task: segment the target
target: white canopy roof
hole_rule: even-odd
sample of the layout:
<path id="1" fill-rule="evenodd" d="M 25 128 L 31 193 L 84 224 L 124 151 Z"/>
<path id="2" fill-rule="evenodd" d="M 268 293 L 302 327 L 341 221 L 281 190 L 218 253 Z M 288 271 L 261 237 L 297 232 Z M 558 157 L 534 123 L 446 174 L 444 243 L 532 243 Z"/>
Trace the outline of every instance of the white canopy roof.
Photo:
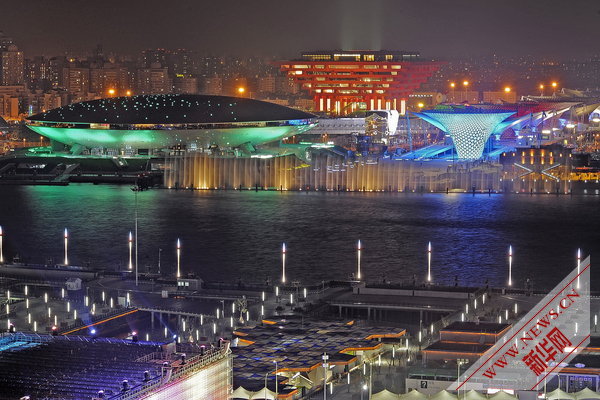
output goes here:
<path id="1" fill-rule="evenodd" d="M 551 400 L 574 400 L 575 396 L 562 390 L 558 388 L 551 392 L 547 393 L 546 394 L 546 399 Z"/>
<path id="2" fill-rule="evenodd" d="M 385 389 L 377 393 L 373 394 L 372 393 L 371 399 L 374 400 L 398 400 L 400 396 L 399 395 L 389 391 Z"/>
<path id="3" fill-rule="evenodd" d="M 600 394 L 586 387 L 582 390 L 578 392 L 574 393 L 571 393 L 571 395 L 574 395 L 577 400 L 592 399 L 600 399 Z"/>

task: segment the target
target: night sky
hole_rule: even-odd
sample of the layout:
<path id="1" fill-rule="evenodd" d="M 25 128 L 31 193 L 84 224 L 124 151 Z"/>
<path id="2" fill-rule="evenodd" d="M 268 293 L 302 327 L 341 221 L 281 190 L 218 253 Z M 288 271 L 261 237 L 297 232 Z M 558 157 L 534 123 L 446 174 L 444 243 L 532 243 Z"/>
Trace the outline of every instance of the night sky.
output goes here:
<path id="1" fill-rule="evenodd" d="M 391 0 L 169 0 L 1 0 L 0 29 L 14 38 L 27 55 L 54 55 L 66 52 L 83 53 L 101 42 L 106 52 L 136 55 L 142 49 L 159 47 L 174 48 L 181 47 L 219 55 L 252 55 L 296 56 L 301 50 L 344 48 L 418 50 L 425 56 L 450 58 L 468 55 L 530 55 L 557 58 L 577 57 L 584 58 L 600 53 L 600 0 L 419 0 L 413 1 Z"/>

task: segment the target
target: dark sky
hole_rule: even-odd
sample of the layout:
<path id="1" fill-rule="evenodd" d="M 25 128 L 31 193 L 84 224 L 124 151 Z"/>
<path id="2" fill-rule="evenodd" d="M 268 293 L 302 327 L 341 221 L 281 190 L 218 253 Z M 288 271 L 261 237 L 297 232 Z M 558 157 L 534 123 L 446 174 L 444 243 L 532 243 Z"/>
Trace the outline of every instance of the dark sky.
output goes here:
<path id="1" fill-rule="evenodd" d="M 51 55 L 69 51 L 81 53 L 102 42 L 106 51 L 137 54 L 141 49 L 155 47 L 181 47 L 218 54 L 295 56 L 302 50 L 341 48 L 377 48 L 417 50 L 427 57 L 477 56 L 487 54 L 585 58 L 600 53 L 600 0 L 279 0 L 0 0 L 0 30 L 13 37 L 28 56 L 39 54 Z"/>

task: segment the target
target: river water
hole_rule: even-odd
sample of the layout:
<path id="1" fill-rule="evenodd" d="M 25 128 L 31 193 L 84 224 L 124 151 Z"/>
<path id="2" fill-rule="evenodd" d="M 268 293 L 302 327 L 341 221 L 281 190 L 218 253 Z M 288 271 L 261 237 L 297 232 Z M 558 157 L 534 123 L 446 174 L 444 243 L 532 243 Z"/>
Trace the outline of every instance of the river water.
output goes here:
<path id="1" fill-rule="evenodd" d="M 600 196 L 504 195 L 361 193 L 148 190 L 138 194 L 140 269 L 156 268 L 160 247 L 162 272 L 173 273 L 176 263 L 175 243 L 179 237 L 182 244 L 181 271 L 195 273 L 206 280 L 230 282 L 261 282 L 279 279 L 281 266 L 281 243 L 286 242 L 288 279 L 307 284 L 333 279 L 345 279 L 356 270 L 356 241 L 363 241 L 362 268 L 367 280 L 400 282 L 424 279 L 427 269 L 427 242 L 432 241 L 432 273 L 434 282 L 479 285 L 505 285 L 508 272 L 508 245 L 514 246 L 513 277 L 516 286 L 522 287 L 528 277 L 536 288 L 547 288 L 559 282 L 576 264 L 576 249 L 581 246 L 583 255 L 600 256 Z M 7 259 L 18 253 L 26 262 L 42 263 L 50 258 L 58 264 L 63 258 L 63 229 L 69 228 L 69 259 L 72 264 L 124 269 L 128 261 L 127 233 L 134 228 L 134 193 L 126 186 L 72 184 L 66 187 L 30 186 L 0 186 L 0 223 L 4 231 L 4 252 Z M 600 287 L 600 276 L 592 270 L 593 289 Z"/>

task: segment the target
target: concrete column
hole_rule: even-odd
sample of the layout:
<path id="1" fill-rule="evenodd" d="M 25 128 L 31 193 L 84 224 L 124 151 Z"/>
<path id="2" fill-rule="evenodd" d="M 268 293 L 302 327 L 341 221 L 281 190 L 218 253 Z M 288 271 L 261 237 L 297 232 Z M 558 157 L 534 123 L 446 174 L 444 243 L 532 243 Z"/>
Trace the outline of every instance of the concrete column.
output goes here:
<path id="1" fill-rule="evenodd" d="M 155 314 L 152 310 L 151 315 L 151 329 L 154 329 L 155 323 Z"/>
<path id="2" fill-rule="evenodd" d="M 367 309 L 368 313 L 367 311 L 367 320 L 370 320 L 371 310 L 371 309 L 369 306 Z"/>
<path id="3" fill-rule="evenodd" d="M 340 305 L 338 306 L 339 312 L 339 317 L 342 317 L 342 306 Z"/>

